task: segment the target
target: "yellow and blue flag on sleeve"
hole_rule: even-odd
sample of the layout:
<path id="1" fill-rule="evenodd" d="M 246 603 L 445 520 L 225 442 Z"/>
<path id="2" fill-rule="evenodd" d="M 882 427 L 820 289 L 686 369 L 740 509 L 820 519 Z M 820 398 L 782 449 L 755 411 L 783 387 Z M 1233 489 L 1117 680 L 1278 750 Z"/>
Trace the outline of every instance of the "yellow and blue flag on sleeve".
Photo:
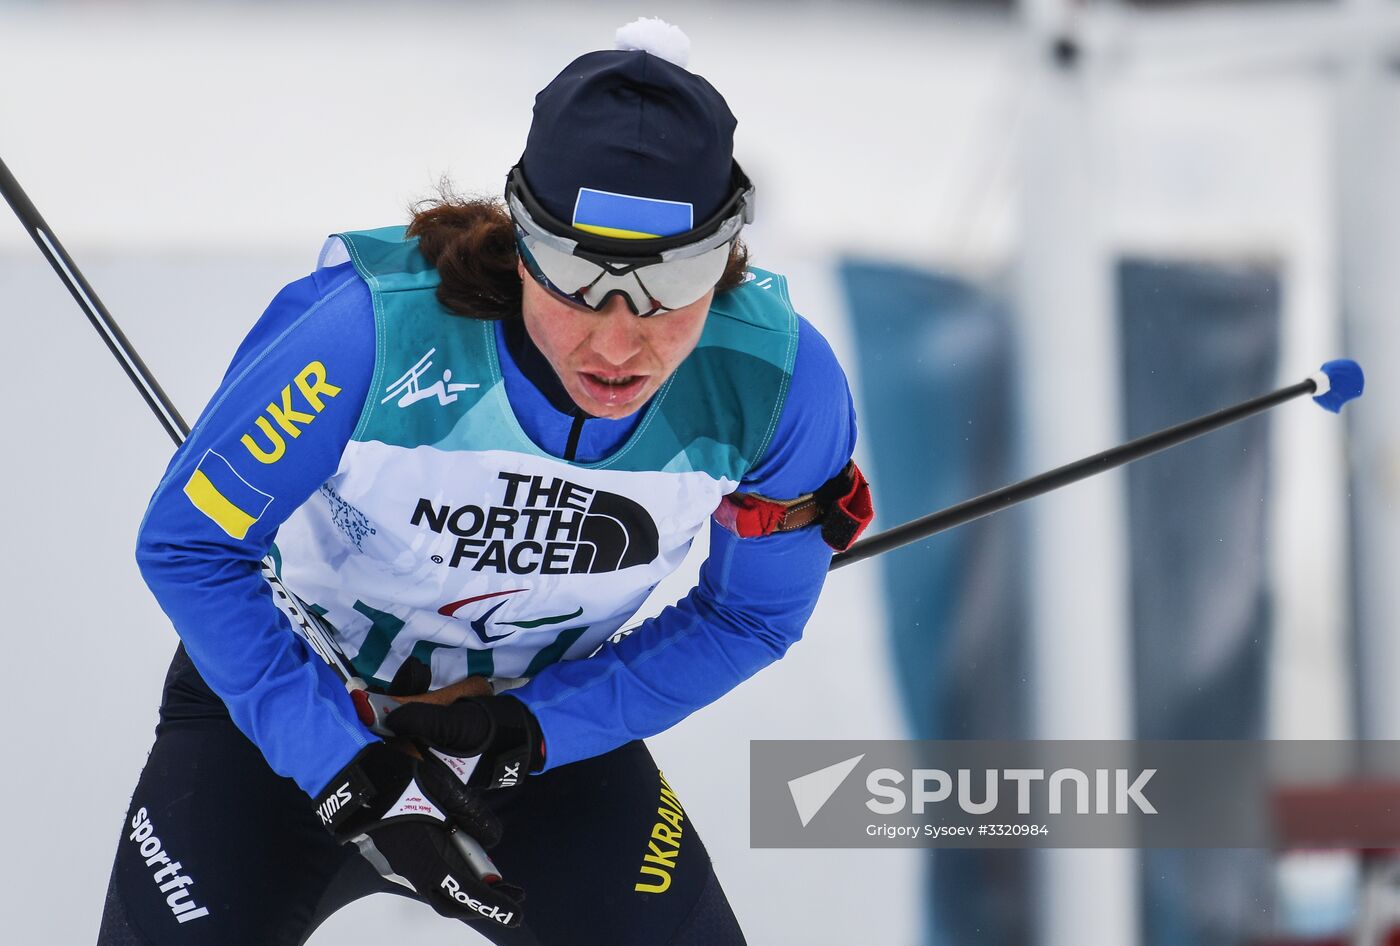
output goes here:
<path id="1" fill-rule="evenodd" d="M 274 498 L 250 484 L 239 475 L 222 455 L 212 450 L 207 450 L 184 487 L 184 492 L 193 505 L 234 539 L 244 539 L 249 529 L 264 513 Z"/>

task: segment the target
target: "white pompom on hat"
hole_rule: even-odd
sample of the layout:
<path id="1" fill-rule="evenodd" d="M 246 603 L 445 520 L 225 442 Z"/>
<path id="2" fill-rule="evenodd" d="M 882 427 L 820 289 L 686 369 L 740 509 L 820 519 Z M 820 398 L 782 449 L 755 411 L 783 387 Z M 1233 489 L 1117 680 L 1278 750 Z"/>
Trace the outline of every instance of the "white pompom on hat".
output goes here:
<path id="1" fill-rule="evenodd" d="M 666 60 L 681 68 L 687 68 L 691 46 L 689 37 L 678 27 L 658 18 L 642 17 L 621 27 L 616 31 L 615 42 L 617 50 L 642 51 Z"/>
<path id="2" fill-rule="evenodd" d="M 617 31 L 618 48 L 584 53 L 568 65 L 536 96 L 533 119 L 519 168 L 533 198 L 548 216 L 566 225 L 578 226 L 581 195 L 587 192 L 619 195 L 637 201 L 668 205 L 676 218 L 664 220 L 664 228 L 589 220 L 590 224 L 669 237 L 701 225 L 732 200 L 736 192 L 733 138 L 737 122 L 723 97 L 708 81 L 684 67 L 691 43 L 681 30 L 656 18 L 638 20 Z"/>

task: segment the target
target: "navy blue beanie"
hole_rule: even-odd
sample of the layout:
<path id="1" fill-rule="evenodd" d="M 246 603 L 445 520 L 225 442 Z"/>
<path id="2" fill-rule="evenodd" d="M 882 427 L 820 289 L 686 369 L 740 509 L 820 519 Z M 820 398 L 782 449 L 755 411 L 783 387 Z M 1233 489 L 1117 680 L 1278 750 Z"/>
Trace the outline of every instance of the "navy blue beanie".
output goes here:
<path id="1" fill-rule="evenodd" d="M 520 170 L 532 194 L 548 213 L 564 223 L 615 236 L 671 236 L 699 225 L 721 209 L 733 194 L 733 134 L 737 123 L 722 96 L 705 79 L 651 53 L 634 49 L 590 52 L 573 61 L 538 94 Z"/>

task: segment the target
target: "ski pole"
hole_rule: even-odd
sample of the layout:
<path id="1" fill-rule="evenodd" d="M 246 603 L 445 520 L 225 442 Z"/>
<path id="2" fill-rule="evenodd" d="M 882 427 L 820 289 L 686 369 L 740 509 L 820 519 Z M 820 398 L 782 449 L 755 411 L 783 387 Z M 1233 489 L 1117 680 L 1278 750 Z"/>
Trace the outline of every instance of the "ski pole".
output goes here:
<path id="1" fill-rule="evenodd" d="M 189 437 L 189 427 L 4 162 L 0 158 L 0 192 L 87 317 L 178 448 Z M 397 704 L 392 698 L 371 694 L 335 641 L 328 624 L 283 585 L 270 558 L 263 558 L 260 572 L 272 590 L 274 604 L 288 617 L 292 625 L 320 657 L 337 672 L 346 685 L 360 719 L 370 728 L 382 736 L 394 736 L 382 720 Z M 460 854 L 484 882 L 495 883 L 501 875 L 477 840 L 454 828 L 449 833 Z"/>
<path id="2" fill-rule="evenodd" d="M 983 517 L 1064 486 L 1156 453 L 1266 410 L 1305 394 L 1312 394 L 1315 402 L 1336 414 L 1344 403 L 1361 395 L 1365 379 L 1358 363 L 1344 359 L 1326 362 L 1319 371 L 1300 382 L 1147 435 L 1102 452 L 965 501 L 895 527 L 856 543 L 848 551 L 834 555 L 830 567 L 834 570 Z"/>
<path id="3" fill-rule="evenodd" d="M 0 192 L 116 358 L 177 447 L 183 444 L 189 433 L 189 427 L 39 212 L 5 164 L 0 159 Z M 275 572 L 270 559 L 263 559 L 262 574 L 272 587 L 275 602 L 323 659 L 335 669 L 348 683 L 356 678 L 353 668 L 335 643 L 323 621 L 286 589 Z"/>
<path id="4" fill-rule="evenodd" d="M 188 435 L 189 427 L 171 402 L 40 214 L 4 163 L 0 159 L 0 191 L 24 227 L 56 272 L 164 428 L 178 447 Z"/>

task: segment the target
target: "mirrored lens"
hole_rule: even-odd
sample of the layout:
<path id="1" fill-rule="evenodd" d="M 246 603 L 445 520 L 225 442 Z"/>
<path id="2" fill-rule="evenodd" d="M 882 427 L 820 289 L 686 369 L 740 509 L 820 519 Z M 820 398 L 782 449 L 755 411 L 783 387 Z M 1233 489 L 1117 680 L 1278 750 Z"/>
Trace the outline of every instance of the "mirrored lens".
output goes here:
<path id="1" fill-rule="evenodd" d="M 636 276 L 650 296 L 667 309 L 676 309 L 693 303 L 716 285 L 722 275 L 729 256 L 730 244 L 726 243 L 697 256 L 672 260 L 644 267 L 636 271 Z"/>
<path id="2" fill-rule="evenodd" d="M 600 265 L 557 250 L 539 241 L 527 239 L 519 242 L 521 247 L 530 258 L 526 260 L 528 269 L 530 261 L 534 263 L 534 269 L 547 280 L 555 291 L 584 305 L 585 293 L 606 272 Z"/>
<path id="3" fill-rule="evenodd" d="M 729 254 L 729 245 L 725 244 L 695 256 L 641 266 L 624 273 L 612 273 L 605 266 L 561 251 L 527 236 L 518 240 L 528 271 L 546 288 L 576 304 L 600 310 L 613 294 L 623 293 L 636 315 L 647 316 L 667 310 L 680 308 L 695 302 L 714 286 L 722 274 Z"/>

